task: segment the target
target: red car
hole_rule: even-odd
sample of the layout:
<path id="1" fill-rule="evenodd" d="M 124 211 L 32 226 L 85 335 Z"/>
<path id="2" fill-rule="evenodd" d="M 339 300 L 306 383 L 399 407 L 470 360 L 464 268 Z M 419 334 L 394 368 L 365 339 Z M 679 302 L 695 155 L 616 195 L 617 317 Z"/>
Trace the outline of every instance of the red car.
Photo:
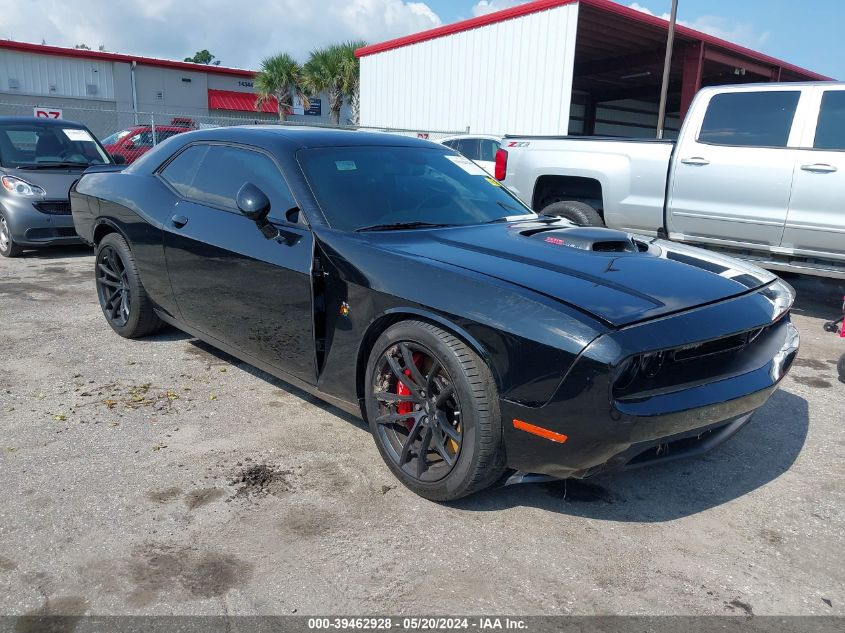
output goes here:
<path id="1" fill-rule="evenodd" d="M 190 119 L 173 118 L 170 125 L 155 125 L 155 139 L 153 136 L 152 125 L 138 125 L 117 132 L 101 140 L 102 145 L 112 157 L 122 156 L 126 164 L 131 163 L 151 149 L 156 144 L 176 134 L 196 129 L 196 124 Z M 121 162 L 118 157 L 115 162 Z"/>

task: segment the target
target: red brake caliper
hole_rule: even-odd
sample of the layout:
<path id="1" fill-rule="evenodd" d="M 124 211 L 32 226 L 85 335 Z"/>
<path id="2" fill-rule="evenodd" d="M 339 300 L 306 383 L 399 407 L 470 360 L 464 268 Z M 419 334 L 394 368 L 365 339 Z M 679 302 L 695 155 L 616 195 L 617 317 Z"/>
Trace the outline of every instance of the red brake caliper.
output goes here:
<path id="1" fill-rule="evenodd" d="M 413 402 L 398 402 L 396 408 L 398 414 L 409 414 L 413 412 Z M 411 391 L 407 388 L 403 382 L 397 380 L 396 391 L 396 395 L 407 396 L 411 395 Z M 415 352 L 412 356 L 412 359 L 415 365 L 419 367 L 421 358 L 421 354 Z M 404 423 L 409 432 L 413 425 L 413 420 L 409 418 Z M 404 374 L 409 377 L 411 376 L 410 369 L 405 369 Z"/>

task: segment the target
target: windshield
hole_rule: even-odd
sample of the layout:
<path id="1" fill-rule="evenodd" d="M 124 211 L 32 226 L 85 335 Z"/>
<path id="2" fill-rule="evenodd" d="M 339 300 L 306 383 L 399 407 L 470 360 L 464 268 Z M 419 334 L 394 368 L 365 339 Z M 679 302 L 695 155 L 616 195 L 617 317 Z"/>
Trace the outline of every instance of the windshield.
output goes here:
<path id="1" fill-rule="evenodd" d="M 122 130 L 112 134 L 102 139 L 101 143 L 106 146 L 115 144 L 129 134 L 131 130 Z"/>
<path id="2" fill-rule="evenodd" d="M 428 225 L 468 225 L 495 221 L 510 216 L 536 216 L 533 212 L 473 162 L 445 148 L 366 146 L 307 149 L 298 152 L 298 159 L 329 224 L 334 228 L 351 231 L 373 228 L 413 228 Z"/>
<path id="3" fill-rule="evenodd" d="M 67 126 L 48 126 L 35 123 L 24 123 L 4 124 L 0 123 L 0 163 L 6 167 L 34 167 L 54 165 L 77 165 L 106 164 L 111 162 L 105 152 L 89 132 L 83 128 Z"/>

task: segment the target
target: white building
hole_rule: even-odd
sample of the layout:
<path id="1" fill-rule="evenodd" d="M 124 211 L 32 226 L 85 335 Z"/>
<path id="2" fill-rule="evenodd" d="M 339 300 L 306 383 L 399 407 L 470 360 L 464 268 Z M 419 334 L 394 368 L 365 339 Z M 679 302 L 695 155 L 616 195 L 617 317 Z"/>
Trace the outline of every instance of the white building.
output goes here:
<path id="1" fill-rule="evenodd" d="M 668 29 L 668 21 L 607 0 L 541 0 L 357 50 L 361 63 L 361 125 L 411 129 L 525 135 L 592 134 L 622 136 L 654 136 Z M 683 26 L 677 28 L 670 82 L 667 136 L 676 130 L 696 91 L 705 85 L 758 81 L 799 81 L 828 79 L 820 75 Z"/>

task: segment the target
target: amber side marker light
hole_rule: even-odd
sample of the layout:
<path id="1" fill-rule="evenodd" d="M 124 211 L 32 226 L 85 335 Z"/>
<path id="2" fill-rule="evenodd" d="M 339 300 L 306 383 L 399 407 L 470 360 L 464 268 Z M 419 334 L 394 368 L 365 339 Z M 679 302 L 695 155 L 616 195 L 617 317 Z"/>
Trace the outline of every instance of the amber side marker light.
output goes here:
<path id="1" fill-rule="evenodd" d="M 512 419 L 513 427 L 558 443 L 563 443 L 567 441 L 568 436 L 558 433 L 552 431 L 536 425 L 534 425 L 518 419 Z"/>

